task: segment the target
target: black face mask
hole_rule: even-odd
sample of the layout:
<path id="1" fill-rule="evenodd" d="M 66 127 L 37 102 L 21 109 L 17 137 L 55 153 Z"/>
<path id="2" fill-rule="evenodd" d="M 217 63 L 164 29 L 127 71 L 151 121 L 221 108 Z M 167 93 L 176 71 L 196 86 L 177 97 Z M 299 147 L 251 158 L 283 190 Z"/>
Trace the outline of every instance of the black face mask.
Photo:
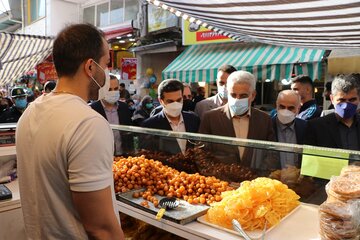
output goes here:
<path id="1" fill-rule="evenodd" d="M 193 100 L 185 99 L 187 100 L 183 100 L 183 106 L 182 110 L 185 111 L 194 111 L 194 105 L 192 101 Z"/>

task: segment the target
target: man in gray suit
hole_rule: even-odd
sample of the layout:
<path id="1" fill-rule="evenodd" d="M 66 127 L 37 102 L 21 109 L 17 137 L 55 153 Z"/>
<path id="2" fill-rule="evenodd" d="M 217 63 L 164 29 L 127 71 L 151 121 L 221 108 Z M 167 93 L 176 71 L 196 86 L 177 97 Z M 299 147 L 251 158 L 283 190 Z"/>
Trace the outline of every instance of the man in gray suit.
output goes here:
<path id="1" fill-rule="evenodd" d="M 195 108 L 195 112 L 200 118 L 202 120 L 204 113 L 212 109 L 222 106 L 227 103 L 227 90 L 226 86 L 228 77 L 231 73 L 236 71 L 236 70 L 233 66 L 229 65 L 222 65 L 218 70 L 216 82 L 217 84 L 218 93 L 215 95 L 211 97 L 205 99 L 197 103 Z"/>
<path id="2" fill-rule="evenodd" d="M 255 84 L 256 84 L 255 77 L 251 73 L 244 71 L 236 71 L 229 76 L 227 81 L 228 99 L 228 103 L 221 107 L 209 111 L 205 113 L 201 122 L 199 130 L 200 133 L 248 139 L 252 139 L 270 141 L 275 141 L 275 136 L 270 116 L 266 113 L 252 107 L 251 104 L 256 95 Z M 279 167 L 279 159 L 268 158 L 269 154 L 267 154 L 265 150 L 241 147 L 232 146 L 220 144 L 212 144 L 209 148 L 216 156 L 221 161 L 227 163 L 239 163 L 245 166 L 265 170 L 271 169 Z"/>

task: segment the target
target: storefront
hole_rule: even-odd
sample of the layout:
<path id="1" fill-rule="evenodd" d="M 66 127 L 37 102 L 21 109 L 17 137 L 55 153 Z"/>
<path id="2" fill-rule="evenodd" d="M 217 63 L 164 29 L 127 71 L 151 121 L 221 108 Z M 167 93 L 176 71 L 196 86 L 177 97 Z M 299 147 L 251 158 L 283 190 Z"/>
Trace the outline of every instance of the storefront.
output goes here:
<path id="1" fill-rule="evenodd" d="M 162 71 L 162 79 L 175 78 L 187 83 L 205 83 L 210 84 L 216 82 L 217 69 L 224 64 L 229 64 L 240 70 L 244 70 L 253 73 L 258 83 L 257 88 L 259 91 L 258 95 L 262 97 L 257 102 L 258 106 L 267 103 L 272 103 L 271 98 L 266 102 L 264 95 L 265 89 L 274 90 L 281 90 L 283 83 L 289 84 L 292 76 L 302 74 L 310 76 L 315 81 L 323 80 L 324 76 L 323 62 L 324 50 L 316 49 L 296 48 L 275 46 L 250 43 L 240 43 L 234 42 L 230 43 L 222 43 L 214 44 L 194 45 L 190 46 L 170 64 Z M 276 96 L 277 92 L 267 94 Z M 266 88 L 267 84 L 271 86 Z"/>

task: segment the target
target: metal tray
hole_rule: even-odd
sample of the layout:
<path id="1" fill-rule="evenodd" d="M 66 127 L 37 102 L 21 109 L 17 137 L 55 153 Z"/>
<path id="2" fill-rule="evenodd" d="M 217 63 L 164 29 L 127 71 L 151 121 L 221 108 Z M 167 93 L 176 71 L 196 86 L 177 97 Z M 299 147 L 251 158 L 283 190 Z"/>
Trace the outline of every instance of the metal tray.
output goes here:
<path id="1" fill-rule="evenodd" d="M 187 202 L 183 200 L 179 199 L 180 203 L 177 209 L 167 210 L 163 216 L 163 218 L 177 223 L 183 225 L 195 220 L 199 217 L 205 214 L 209 208 L 209 206 L 201 204 L 194 205 Z M 155 217 L 160 208 L 156 208 L 150 201 L 149 203 L 149 208 L 144 207 L 139 204 L 145 200 L 141 197 L 137 198 L 133 198 L 133 192 L 140 192 L 145 190 L 143 189 L 139 189 L 137 190 L 133 190 L 123 193 L 117 193 L 116 198 L 120 201 L 147 212 L 151 213 Z M 164 196 L 154 195 L 160 201 Z"/>

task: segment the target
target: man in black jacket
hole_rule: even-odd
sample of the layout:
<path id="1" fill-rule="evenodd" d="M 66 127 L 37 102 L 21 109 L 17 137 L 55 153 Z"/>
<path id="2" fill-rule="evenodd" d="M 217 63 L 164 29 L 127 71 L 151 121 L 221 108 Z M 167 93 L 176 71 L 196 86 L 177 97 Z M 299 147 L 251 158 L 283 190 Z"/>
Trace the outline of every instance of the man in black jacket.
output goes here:
<path id="1" fill-rule="evenodd" d="M 0 119 L 0 123 L 17 123 L 22 114 L 25 110 L 28 104 L 27 99 L 27 95 L 25 91 L 22 87 L 14 87 L 11 91 L 11 99 L 14 104 L 13 106 L 6 110 L 2 113 Z"/>
<path id="2" fill-rule="evenodd" d="M 143 127 L 173 131 L 180 132 L 197 132 L 200 124 L 200 120 L 194 113 L 190 112 L 182 111 L 184 86 L 179 80 L 173 79 L 168 79 L 161 82 L 158 88 L 159 101 L 163 107 L 163 108 L 160 112 L 144 121 L 142 125 Z M 158 151 L 159 150 L 174 154 L 180 152 L 184 153 L 188 145 L 186 139 L 170 139 L 154 137 L 149 136 L 142 139 L 142 147 L 149 149 Z"/>
<path id="3" fill-rule="evenodd" d="M 110 124 L 121 125 L 132 125 L 131 117 L 131 113 L 126 103 L 119 101 L 120 96 L 119 87 L 119 82 L 115 75 L 110 75 L 110 87 L 104 99 L 93 102 L 90 106 L 96 111 L 104 117 Z M 114 148 L 115 152 L 113 153 L 116 155 L 121 155 L 131 150 L 132 148 L 132 143 L 131 134 L 125 132 L 120 134 L 120 130 L 113 130 L 115 147 Z"/>
<path id="4" fill-rule="evenodd" d="M 335 78 L 332 84 L 332 88 L 330 97 L 336 111 L 323 117 L 309 121 L 305 136 L 305 143 L 309 145 L 319 146 L 333 148 L 337 148 L 355 150 L 360 150 L 360 117 L 357 113 L 357 108 L 360 102 L 360 89 L 359 85 L 360 79 L 360 74 L 352 74 L 348 75 L 340 75 Z"/>

